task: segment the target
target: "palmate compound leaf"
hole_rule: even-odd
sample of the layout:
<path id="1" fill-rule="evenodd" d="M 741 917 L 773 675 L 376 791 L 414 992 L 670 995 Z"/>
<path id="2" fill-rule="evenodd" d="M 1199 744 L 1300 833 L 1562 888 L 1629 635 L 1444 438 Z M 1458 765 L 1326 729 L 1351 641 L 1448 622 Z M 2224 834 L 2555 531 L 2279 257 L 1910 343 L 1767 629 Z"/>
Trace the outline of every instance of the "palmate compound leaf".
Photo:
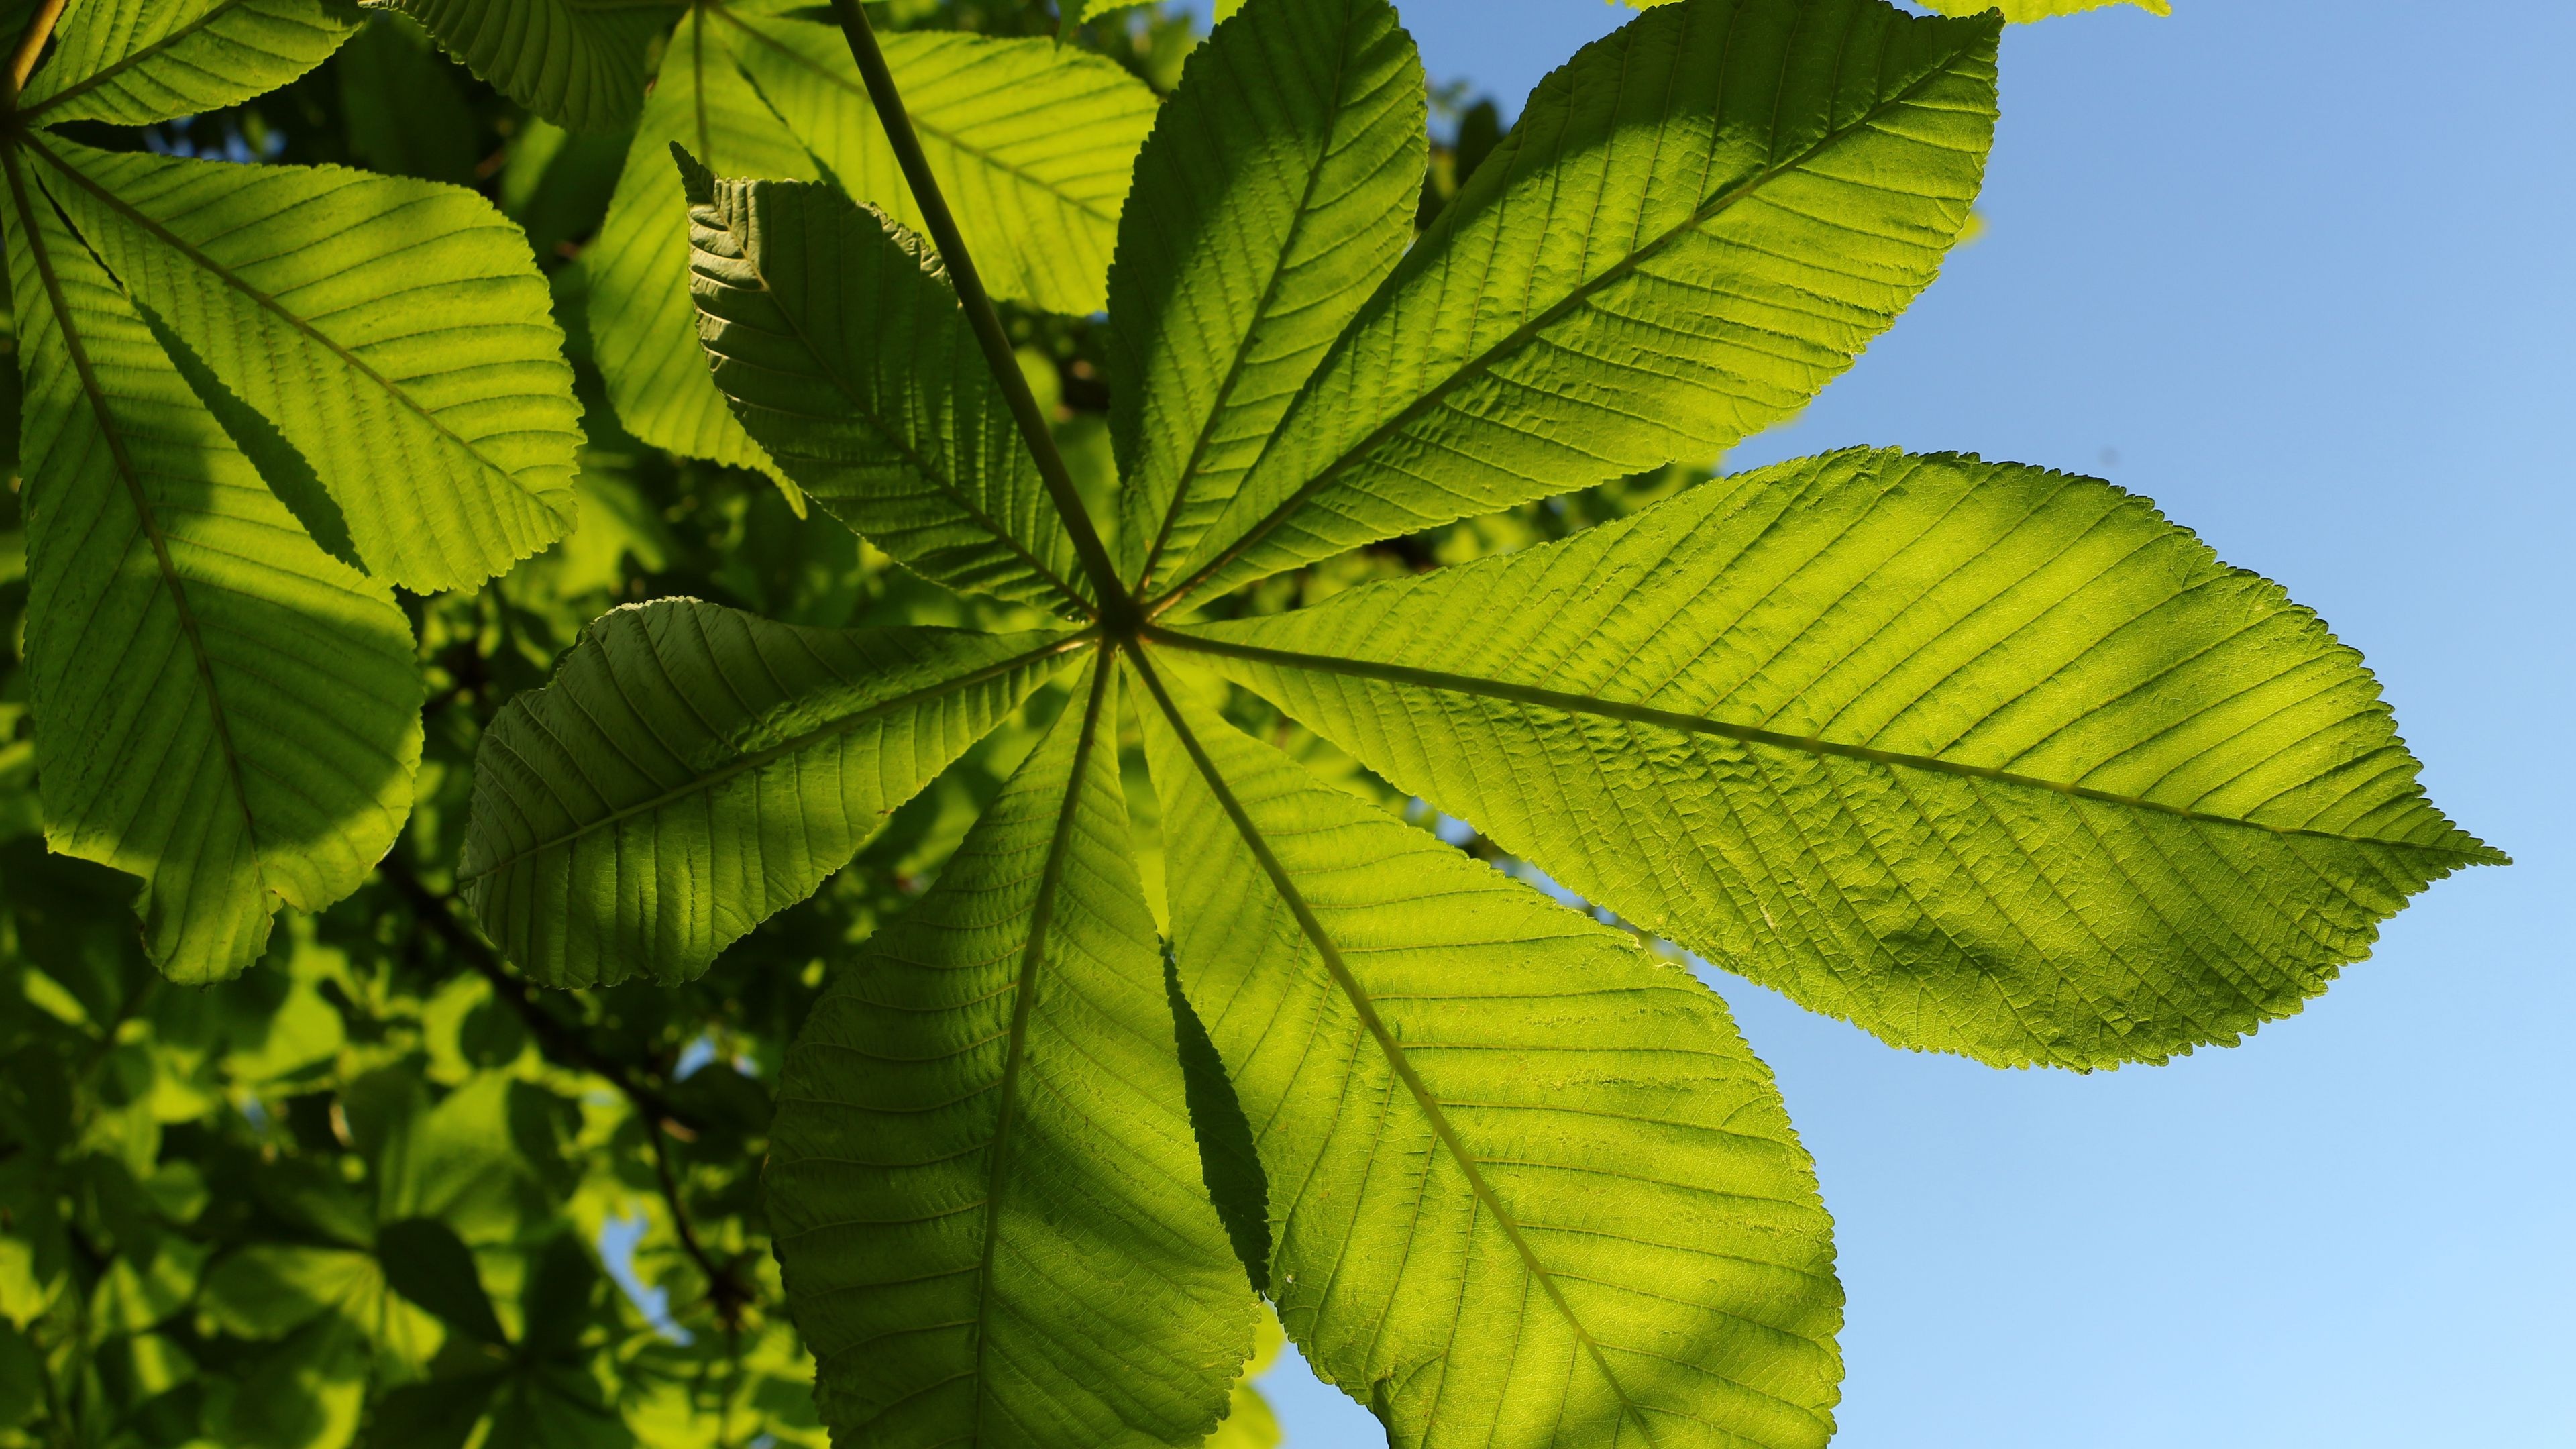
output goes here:
<path id="1" fill-rule="evenodd" d="M 1192 55 L 1138 162 L 1111 275 L 1110 429 L 1124 479 L 1121 572 L 1148 581 L 1163 552 L 1183 557 L 1256 457 L 1322 353 L 1410 244 L 1426 149 L 1423 74 L 1412 43 L 1385 0 L 1320 0 L 1308 6 L 1263 6 L 1221 25 Z"/>
<path id="2" fill-rule="evenodd" d="M 1078 617 L 1092 609 L 1073 543 L 978 348 L 954 291 L 925 242 L 828 185 L 714 179 L 684 154 L 677 158 L 688 179 L 692 289 L 713 381 L 748 431 L 816 502 L 910 568 L 942 584 Z"/>
<path id="3" fill-rule="evenodd" d="M 698 977 L 725 946 L 844 866 L 884 819 L 1061 667 L 1070 638 L 1043 634 L 988 635 L 933 628 L 821 630 L 783 625 L 690 599 L 620 609 L 594 622 L 545 688 L 514 697 L 482 740 L 459 880 L 461 891 L 507 956 L 535 979 L 553 986 L 610 985 L 636 976 L 670 985 Z"/>
<path id="4" fill-rule="evenodd" d="M 633 120 L 643 100 L 647 61 L 652 43 L 680 9 L 680 0 L 364 0 L 369 7 L 398 10 L 423 24 L 451 56 L 534 112 L 573 130 L 609 130 Z"/>
<path id="5" fill-rule="evenodd" d="M 2458 867 L 2503 858 L 2452 826 L 2426 798 L 2373 679 L 2315 616 L 2111 484 L 1968 457 L 1849 451 L 1725 478 L 1563 542 L 1348 593 L 1293 615 L 1205 627 L 1202 657 L 1383 773 L 1641 927 L 1900 1045 L 1962 1052 L 1992 1063 L 2101 1067 L 2233 1040 L 2318 993 L 2414 892 Z"/>
<path id="6" fill-rule="evenodd" d="M 460 188 L 333 167 L 257 166 L 93 149 L 47 133 L 21 139 L 35 177 L 125 286 L 284 438 L 327 495 L 350 542 L 371 572 L 416 591 L 474 585 L 571 530 L 579 410 L 546 291 L 521 232 L 479 196 Z"/>
<path id="7" fill-rule="evenodd" d="M 37 188 L 26 153 L 8 149 L 6 226 L 25 395 L 23 443 L 29 574 L 26 656 L 48 846 L 140 876 L 145 946 L 169 978 L 201 983 L 237 975 L 261 954 L 276 905 L 316 910 L 352 891 L 391 844 L 407 812 L 422 739 L 409 627 L 386 589 L 325 554 L 266 485 L 180 371 L 184 361 L 205 386 L 222 387 L 117 285 Z"/>
<path id="8" fill-rule="evenodd" d="M 1105 279 L 1139 145 L 1155 122 L 1158 99 L 1143 82 L 1108 58 L 1038 38 L 994 38 L 950 31 L 907 31 L 881 35 L 880 44 L 933 174 L 994 296 L 1076 316 L 1099 311 L 1106 300 Z M 737 4 L 715 10 L 734 31 L 733 48 L 745 72 L 836 183 L 911 229 L 922 229 L 923 221 L 838 26 L 760 14 Z"/>
<path id="9" fill-rule="evenodd" d="M 1828 1220 L 1768 1072 L 1740 1040 L 1722 1002 L 1678 965 L 1323 783 L 1175 689 L 1162 673 L 1175 652 L 1155 649 L 1144 666 L 1148 752 L 1162 814 L 1175 949 L 1183 988 L 1217 1046 L 1252 1128 L 1269 1184 L 1271 1296 L 1311 1366 L 1375 1411 L 1395 1445 L 1823 1445 L 1841 1368 L 1832 1340 L 1841 1317 Z"/>
<path id="10" fill-rule="evenodd" d="M 910 226 L 919 219 L 838 27 L 741 5 L 704 4 L 691 8 L 673 35 L 597 243 L 587 255 L 595 348 L 621 421 L 641 440 L 687 455 L 766 469 L 774 466 L 710 384 L 694 330 L 688 288 L 687 212 L 669 154 L 675 142 L 723 177 L 832 181 Z M 1134 155 L 1156 108 L 1152 92 L 1108 61 L 1039 40 L 1002 40 L 947 32 L 885 35 L 882 46 L 941 186 L 995 294 L 1055 310 L 1082 314 L 1101 307 L 1110 248 Z"/>
<path id="11" fill-rule="evenodd" d="M 223 108 L 282 86 L 326 60 L 357 29 L 353 10 L 323 0 L 80 0 L 68 7 L 55 31 L 53 50 L 21 95 L 21 121 L 42 126 L 81 119 L 137 126 Z"/>
<path id="12" fill-rule="evenodd" d="M 1252 1339 L 1257 1306 L 1202 1186 L 1153 921 L 1134 874 L 1116 758 L 1115 674 L 1096 660 L 1057 722 L 962 844 L 932 891 L 837 975 L 786 1057 L 766 1179 L 768 1210 L 798 1325 L 817 1357 L 819 1399 L 839 1446 L 1142 1446 L 1195 1443 L 1217 1421 Z"/>
<path id="13" fill-rule="evenodd" d="M 1995 122 L 1994 22 L 1911 17 L 1878 0 L 1690 0 L 1649 12 L 1584 50 L 1535 89 L 1518 123 L 1335 343 L 1192 556 L 1166 561 L 1158 608 L 1187 592 L 1205 595 L 1366 542 L 1584 486 L 1680 457 L 1707 457 L 1801 407 L 1928 283 L 1967 219 Z"/>

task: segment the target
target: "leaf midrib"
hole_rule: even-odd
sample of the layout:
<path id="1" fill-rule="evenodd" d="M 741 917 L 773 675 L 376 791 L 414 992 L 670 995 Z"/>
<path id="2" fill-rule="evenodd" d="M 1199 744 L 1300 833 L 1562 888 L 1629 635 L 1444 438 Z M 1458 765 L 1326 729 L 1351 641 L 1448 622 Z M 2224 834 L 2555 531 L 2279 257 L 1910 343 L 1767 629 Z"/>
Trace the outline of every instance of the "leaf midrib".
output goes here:
<path id="1" fill-rule="evenodd" d="M 1110 677 L 1110 657 L 1103 655 L 1094 661 L 1094 678 L 1076 743 L 1070 778 L 1056 820 L 1029 919 L 1029 932 L 1017 978 L 988 1172 L 984 1227 L 978 1264 L 975 1318 L 975 1410 L 970 1443 L 983 1442 L 984 1408 L 991 1396 L 987 1388 L 986 1366 L 992 1298 L 992 1275 L 999 1242 L 1001 1215 L 1010 1180 L 1008 1169 L 1011 1131 L 1017 1117 L 1019 1080 L 1026 1058 L 1028 1033 L 1054 913 Z"/>
<path id="2" fill-rule="evenodd" d="M 1478 1200 L 1503 1231 L 1525 1267 L 1569 1325 L 1620 1402 L 1623 1411 L 1652 1433 L 1641 1408 L 1613 1369 L 1606 1354 L 1524 1234 L 1516 1216 L 1503 1203 L 1482 1170 L 1482 1160 L 1470 1150 L 1449 1121 L 1444 1106 L 1419 1075 L 1402 1046 L 1377 1012 L 1375 1001 L 1350 970 L 1339 949 L 1170 697 L 1141 647 L 1131 651 L 1134 664 L 1203 779 L 1315 949 L 1331 977 L 1404 1085 Z"/>
<path id="3" fill-rule="evenodd" d="M 926 460 L 851 383 L 844 379 L 789 307 L 778 305 L 775 309 L 782 322 L 830 382 L 887 443 L 902 456 L 917 474 L 932 484 L 991 537 L 1023 560 L 1037 576 L 1063 595 L 1084 617 L 1098 617 L 1098 608 L 983 509 L 979 508 L 945 472 L 931 468 Z M 724 230 L 742 247 L 742 260 L 750 267 L 764 294 L 775 302 L 779 295 L 767 276 L 763 262 L 747 236 L 729 223 Z"/>
<path id="4" fill-rule="evenodd" d="M 1246 554 L 1338 476 L 1468 384 L 1605 289 L 1632 274 L 1638 266 L 1779 179 L 1804 168 L 1884 116 L 1912 102 L 1923 89 L 1951 75 L 1965 51 L 1953 53 L 1846 125 L 1827 132 L 1810 147 L 1705 200 L 1685 219 L 1572 289 L 1562 298 L 1435 383 L 1389 419 L 1342 452 L 1201 567 L 1147 607 L 1148 617 L 1159 617 L 1201 585 Z M 1346 330 L 1282 420 L 1291 421 L 1316 384 L 1345 353 L 1344 345 L 1356 333 Z M 1290 428 L 1279 427 L 1245 474 L 1248 483 Z"/>
<path id="5" fill-rule="evenodd" d="M 469 871 L 459 870 L 457 884 L 463 887 L 640 815 L 650 813 L 719 785 L 732 778 L 818 744 L 907 707 L 924 704 L 1093 643 L 1095 636 L 1089 631 L 1053 641 L 1036 649 L 865 707 L 779 743 L 749 753 L 642 802 L 627 806 Z"/>
<path id="6" fill-rule="evenodd" d="M 131 53 L 20 112 L 21 121 L 32 125 L 44 112 L 106 83 L 124 71 L 139 65 L 211 25 L 218 19 L 245 4 L 248 0 L 219 0 L 218 4 L 196 20 L 189 22 L 142 49 Z"/>
<path id="7" fill-rule="evenodd" d="M 70 310 L 29 196 L 17 145 L 0 146 L 0 167 L 4 167 L 32 261 L 45 287 L 47 300 L 117 471 L 152 549 L 164 586 L 170 595 L 195 666 L 258 877 L 264 890 L 267 886 L 265 863 L 258 844 L 257 824 L 250 809 L 243 766 L 216 683 L 213 666 L 200 625 L 154 507 L 144 489 Z"/>
<path id="8" fill-rule="evenodd" d="M 2257 830 L 2276 835 L 2421 852 L 2489 865 L 2505 863 L 2501 853 L 2479 843 L 2476 848 L 2350 834 L 2313 828 L 2278 825 L 1988 766 L 1765 729 L 1631 703 L 1407 665 L 1237 643 L 1148 625 L 1144 635 L 1160 644 L 1294 670 L 1306 670 L 1507 701 L 1581 715 L 1590 715 L 1822 756 L 1831 756 L 2045 790 L 2081 799 L 2162 814 L 2195 822 Z"/>
<path id="9" fill-rule="evenodd" d="M 282 303 L 89 176 L 44 145 L 38 134 L 30 130 L 20 138 L 48 163 L 128 222 L 184 255 L 199 268 L 281 320 L 370 381 L 405 410 L 416 416 L 487 473 L 497 477 L 553 514 L 558 510 L 522 483 L 508 467 L 487 456 L 401 386 Z"/>
<path id="10" fill-rule="evenodd" d="M 906 114 L 916 130 L 994 170 L 1007 174 L 1022 185 L 1048 195 L 1106 225 L 1114 225 L 1119 215 L 1114 211 L 1105 211 L 1038 177 L 1016 163 L 1005 161 L 990 151 L 963 140 L 956 132 L 925 120 L 920 112 L 907 107 Z M 851 82 L 735 15 L 719 0 L 707 0 L 706 6 L 733 26 L 827 83 L 866 99 L 864 88 Z"/>

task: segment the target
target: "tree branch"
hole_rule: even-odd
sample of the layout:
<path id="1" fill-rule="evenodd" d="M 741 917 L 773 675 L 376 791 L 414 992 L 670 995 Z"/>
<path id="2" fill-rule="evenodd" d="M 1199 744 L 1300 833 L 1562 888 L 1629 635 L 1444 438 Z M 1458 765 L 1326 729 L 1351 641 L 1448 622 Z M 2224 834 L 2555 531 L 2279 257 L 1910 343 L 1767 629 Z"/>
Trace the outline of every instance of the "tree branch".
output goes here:
<path id="1" fill-rule="evenodd" d="M 1116 632 L 1131 632 L 1138 613 L 1088 513 L 1023 374 L 994 307 L 935 179 L 859 0 L 832 0 L 833 8 L 875 108 L 987 362 L 1038 465 L 1044 483 L 1100 599 L 1100 618 Z"/>

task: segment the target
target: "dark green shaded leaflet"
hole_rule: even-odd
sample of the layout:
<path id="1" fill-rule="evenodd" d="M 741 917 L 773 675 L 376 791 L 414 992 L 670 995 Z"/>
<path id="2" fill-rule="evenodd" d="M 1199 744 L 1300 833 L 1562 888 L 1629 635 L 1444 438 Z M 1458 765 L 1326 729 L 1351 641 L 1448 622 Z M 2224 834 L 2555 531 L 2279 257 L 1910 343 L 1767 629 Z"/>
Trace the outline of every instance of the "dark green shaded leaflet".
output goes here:
<path id="1" fill-rule="evenodd" d="M 1095 662 L 1078 696 L 970 834 L 933 889 L 835 980 L 788 1055 L 767 1178 L 770 1213 L 799 1324 L 817 1355 L 821 1399 L 842 1445 L 1150 1445 L 1192 1441 L 1215 1423 L 1250 1341 L 1254 1302 L 1203 1191 L 1150 914 L 1133 874 L 1113 744 L 1115 677 Z"/>
<path id="2" fill-rule="evenodd" d="M 510 959 L 548 985 L 610 984 L 636 975 L 671 984 L 698 976 L 725 946 L 841 868 L 892 811 L 985 734 L 1062 665 L 1081 640 L 1065 635 L 988 635 L 932 628 L 820 630 L 783 625 L 697 601 L 677 600 L 620 610 L 595 621 L 548 687 L 514 697 L 484 736 L 458 884 Z"/>

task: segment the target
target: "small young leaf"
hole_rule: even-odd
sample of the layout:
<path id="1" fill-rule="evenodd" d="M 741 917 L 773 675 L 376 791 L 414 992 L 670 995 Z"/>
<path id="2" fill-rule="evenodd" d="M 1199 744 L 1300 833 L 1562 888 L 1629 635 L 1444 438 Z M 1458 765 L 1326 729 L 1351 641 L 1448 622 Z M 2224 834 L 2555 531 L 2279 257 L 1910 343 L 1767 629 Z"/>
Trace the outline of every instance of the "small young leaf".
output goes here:
<path id="1" fill-rule="evenodd" d="M 620 422 L 641 441 L 688 456 L 774 472 L 776 467 L 736 420 L 708 376 L 689 293 L 688 204 L 671 160 L 676 144 L 722 175 L 807 180 L 819 176 L 813 161 L 734 66 L 723 26 L 699 6 L 675 31 L 596 240 L 582 257 L 588 276 L 593 349 Z"/>
<path id="2" fill-rule="evenodd" d="M 1827 1217 L 1768 1072 L 1738 1038 L 1722 1001 L 1673 963 L 1322 782 L 1164 683 L 1162 650 L 1146 668 L 1147 741 L 1162 809 L 1177 960 L 1253 1123 L 1272 1191 L 1273 1293 L 1283 1322 L 1317 1373 L 1371 1406 L 1397 1444 L 1653 1443 L 1682 1424 L 1709 1443 L 1820 1447 L 1831 1434 L 1840 1310 Z"/>

